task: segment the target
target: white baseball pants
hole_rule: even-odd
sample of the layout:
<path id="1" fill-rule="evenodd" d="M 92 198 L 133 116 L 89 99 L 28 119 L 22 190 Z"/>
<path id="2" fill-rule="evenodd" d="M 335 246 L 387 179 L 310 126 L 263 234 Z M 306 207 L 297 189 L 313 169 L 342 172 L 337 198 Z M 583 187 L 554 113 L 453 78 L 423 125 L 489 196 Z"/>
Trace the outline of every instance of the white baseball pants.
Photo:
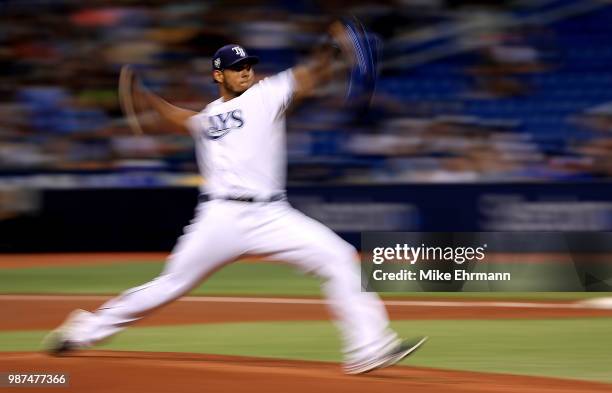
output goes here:
<path id="1" fill-rule="evenodd" d="M 127 291 L 101 306 L 99 310 L 80 321 L 77 327 L 69 333 L 75 342 L 85 345 L 90 345 L 117 333 L 129 324 L 143 317 L 153 310 L 186 294 L 219 268 L 245 255 L 264 255 L 269 259 L 290 263 L 305 272 L 312 273 L 323 279 L 323 290 L 343 340 L 346 361 L 368 358 L 397 338 L 388 326 L 388 318 L 383 304 L 376 293 L 361 292 L 361 281 L 355 249 L 325 226 L 294 209 L 285 201 L 266 203 L 250 203 L 221 200 L 214 200 L 198 205 L 196 216 L 176 245 L 161 275 L 150 282 Z"/>

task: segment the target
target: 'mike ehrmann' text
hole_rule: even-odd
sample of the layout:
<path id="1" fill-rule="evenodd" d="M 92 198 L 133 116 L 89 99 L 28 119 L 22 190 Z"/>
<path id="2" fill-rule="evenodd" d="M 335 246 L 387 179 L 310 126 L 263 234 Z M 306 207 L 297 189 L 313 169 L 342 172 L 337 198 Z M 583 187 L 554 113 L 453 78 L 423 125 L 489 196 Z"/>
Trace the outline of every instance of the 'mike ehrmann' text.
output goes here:
<path id="1" fill-rule="evenodd" d="M 384 272 L 381 270 L 374 270 L 372 276 L 377 281 L 463 281 L 511 281 L 511 273 L 505 272 L 496 272 L 492 273 L 478 272 L 467 272 L 464 270 L 457 270 L 452 273 L 448 272 L 442 272 L 438 270 L 422 270 L 418 272 L 410 271 L 403 269 L 398 272 Z"/>

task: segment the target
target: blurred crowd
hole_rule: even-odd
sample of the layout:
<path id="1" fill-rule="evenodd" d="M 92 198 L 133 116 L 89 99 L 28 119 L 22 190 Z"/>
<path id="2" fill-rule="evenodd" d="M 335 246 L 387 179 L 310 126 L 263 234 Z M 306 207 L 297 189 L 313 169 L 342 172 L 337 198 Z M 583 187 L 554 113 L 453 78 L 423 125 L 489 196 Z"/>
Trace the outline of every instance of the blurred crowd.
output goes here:
<path id="1" fill-rule="evenodd" d="M 352 108 L 344 103 L 341 85 L 330 86 L 321 98 L 306 103 L 291 113 L 288 133 L 289 181 L 341 183 L 462 182 L 600 178 L 612 175 L 612 163 L 607 154 L 612 148 L 612 112 L 604 96 L 576 112 L 574 106 L 561 114 L 573 129 L 582 131 L 585 138 L 555 134 L 544 138 L 521 126 L 521 119 L 510 116 L 481 116 L 470 112 L 465 100 L 488 101 L 503 109 L 506 102 L 515 102 L 534 93 L 527 76 L 547 74 L 561 62 L 555 31 L 542 26 L 527 29 L 510 24 L 502 17 L 512 10 L 511 2 L 409 0 L 366 2 L 342 1 L 148 1 L 4 0 L 0 8 L 0 181 L 44 174 L 112 175 L 127 178 L 134 173 L 146 173 L 161 184 L 168 181 L 190 184 L 197 178 L 191 138 L 155 130 L 144 136 L 132 135 L 119 109 L 116 91 L 120 65 L 133 63 L 147 86 L 175 104 L 197 110 L 216 98 L 216 86 L 210 81 L 211 53 L 228 42 L 238 42 L 263 60 L 256 70 L 260 77 L 278 72 L 303 59 L 320 40 L 321 34 L 333 17 L 351 12 L 361 17 L 384 43 L 380 80 L 370 109 Z M 448 38 L 446 28 L 453 37 L 439 49 L 430 42 Z M 459 61 L 439 61 L 459 50 Z"/>

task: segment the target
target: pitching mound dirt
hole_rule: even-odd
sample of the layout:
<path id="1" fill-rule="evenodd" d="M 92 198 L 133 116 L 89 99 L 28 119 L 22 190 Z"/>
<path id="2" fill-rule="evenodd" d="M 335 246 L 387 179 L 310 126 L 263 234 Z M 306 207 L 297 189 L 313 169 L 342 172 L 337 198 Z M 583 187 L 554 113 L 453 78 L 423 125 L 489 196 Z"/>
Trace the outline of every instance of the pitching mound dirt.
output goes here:
<path id="1" fill-rule="evenodd" d="M 24 372 L 61 372 L 70 374 L 70 387 L 45 388 L 44 391 L 79 392 L 128 392 L 132 393 L 175 392 L 241 392 L 246 390 L 251 393 L 285 392 L 298 393 L 324 392 L 377 393 L 417 392 L 423 393 L 486 392 L 556 393 L 571 392 L 610 392 L 610 385 L 588 382 L 497 374 L 451 371 L 398 366 L 361 376 L 346 376 L 341 374 L 339 365 L 331 363 L 296 361 L 195 354 L 98 351 L 83 351 L 67 357 L 56 358 L 34 353 L 4 353 L 0 360 L 0 369 Z M 13 391 L 26 392 L 40 392 L 40 388 L 20 388 Z"/>

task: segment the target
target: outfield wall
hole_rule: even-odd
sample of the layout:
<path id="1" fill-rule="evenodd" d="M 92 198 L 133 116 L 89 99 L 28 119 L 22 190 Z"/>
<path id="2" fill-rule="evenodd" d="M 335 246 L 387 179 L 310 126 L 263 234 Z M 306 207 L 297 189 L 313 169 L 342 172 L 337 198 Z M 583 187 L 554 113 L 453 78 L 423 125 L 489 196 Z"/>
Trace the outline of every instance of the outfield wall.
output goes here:
<path id="1" fill-rule="evenodd" d="M 291 187 L 289 191 L 290 202 L 305 213 L 327 224 L 357 246 L 362 231 L 612 231 L 612 183 L 566 183 L 562 184 L 510 184 L 345 186 Z M 173 188 L 131 188 L 8 190 L 0 191 L 0 252 L 116 251 L 168 251 L 192 216 L 197 200 L 196 188 L 177 187 Z"/>

